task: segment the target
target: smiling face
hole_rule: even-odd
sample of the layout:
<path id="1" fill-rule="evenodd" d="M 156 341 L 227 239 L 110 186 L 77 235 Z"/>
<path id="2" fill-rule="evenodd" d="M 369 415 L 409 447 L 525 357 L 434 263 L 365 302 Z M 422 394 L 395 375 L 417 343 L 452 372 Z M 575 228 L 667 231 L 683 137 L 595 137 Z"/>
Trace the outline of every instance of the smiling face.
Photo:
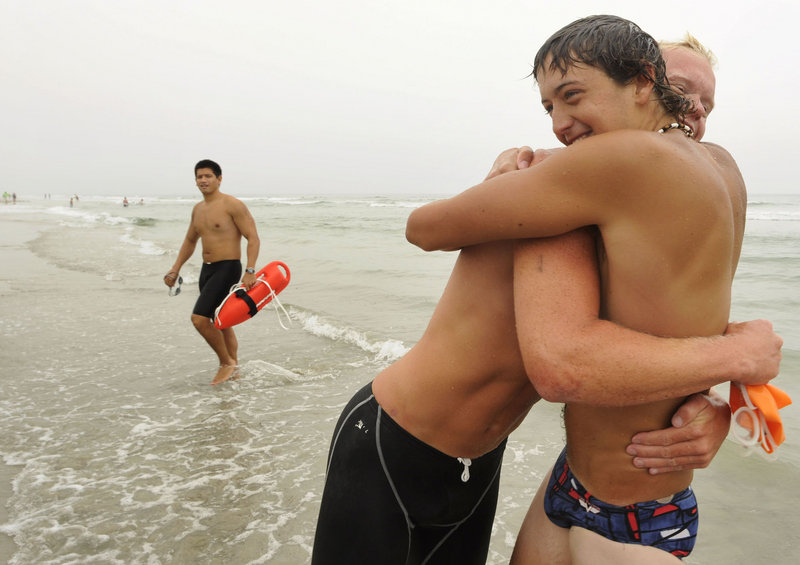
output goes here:
<path id="1" fill-rule="evenodd" d="M 558 69 L 550 69 L 546 63 L 537 76 L 544 109 L 551 118 L 553 131 L 558 139 L 566 146 L 589 136 L 627 128 L 640 128 L 644 127 L 637 110 L 641 106 L 637 101 L 642 100 L 639 83 L 634 81 L 624 86 L 612 79 L 603 71 L 595 67 L 581 64 L 571 64 L 563 75 Z"/>
<path id="2" fill-rule="evenodd" d="M 707 58 L 701 54 L 684 47 L 664 49 L 663 54 L 666 65 L 667 76 L 672 86 L 685 97 L 691 100 L 694 106 L 694 111 L 685 115 L 685 123 L 691 127 L 695 133 L 694 138 L 699 141 L 704 136 L 707 118 L 714 106 L 715 88 L 716 84 L 714 72 Z"/>

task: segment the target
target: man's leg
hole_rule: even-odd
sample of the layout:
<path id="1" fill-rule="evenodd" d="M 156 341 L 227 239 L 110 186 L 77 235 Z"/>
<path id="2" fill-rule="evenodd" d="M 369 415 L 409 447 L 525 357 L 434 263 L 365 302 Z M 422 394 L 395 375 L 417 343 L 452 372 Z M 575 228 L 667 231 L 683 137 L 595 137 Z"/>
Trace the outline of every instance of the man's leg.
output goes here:
<path id="1" fill-rule="evenodd" d="M 573 565 L 640 565 L 644 563 L 651 565 L 671 565 L 680 564 L 681 560 L 667 552 L 653 547 L 634 544 L 628 544 L 612 541 L 599 534 L 580 527 L 572 527 L 569 531 L 569 541 Z"/>
<path id="2" fill-rule="evenodd" d="M 521 527 L 511 559 L 511 565 L 570 565 L 570 530 L 555 525 L 546 515 L 544 509 L 544 499 L 550 477 L 549 472 L 539 487 Z"/>
<path id="3" fill-rule="evenodd" d="M 231 358 L 238 364 L 238 341 L 236 336 L 232 327 L 231 327 L 220 330 L 223 336 L 227 351 Z"/>
<path id="4" fill-rule="evenodd" d="M 238 379 L 240 376 L 238 364 L 238 341 L 233 328 L 226 328 L 221 330 L 228 353 L 234 360 L 235 369 L 231 376 L 232 380 Z"/>
<path id="5" fill-rule="evenodd" d="M 219 370 L 215 377 L 210 384 L 214 385 L 219 384 L 229 379 L 234 372 L 237 364 L 236 360 L 229 352 L 223 332 L 215 327 L 209 318 L 192 313 L 191 319 L 194 326 L 219 358 L 220 366 Z"/>

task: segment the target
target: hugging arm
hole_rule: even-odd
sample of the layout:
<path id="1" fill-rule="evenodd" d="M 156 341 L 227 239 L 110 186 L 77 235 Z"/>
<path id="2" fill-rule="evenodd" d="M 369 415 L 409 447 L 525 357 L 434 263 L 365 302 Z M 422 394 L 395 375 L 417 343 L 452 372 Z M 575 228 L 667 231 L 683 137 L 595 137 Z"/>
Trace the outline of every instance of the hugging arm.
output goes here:
<path id="1" fill-rule="evenodd" d="M 554 238 L 520 241 L 515 245 L 514 290 L 518 337 L 527 372 L 541 396 L 549 401 L 582 403 L 606 406 L 632 405 L 689 395 L 730 380 L 766 381 L 777 375 L 780 359 L 780 338 L 772 332 L 770 322 L 752 321 L 749 328 L 724 336 L 681 338 L 662 338 L 628 329 L 598 317 L 600 300 L 599 281 L 591 227 Z"/>
<path id="2" fill-rule="evenodd" d="M 705 348 L 695 348 L 692 340 L 657 338 L 598 319 L 599 287 L 592 232 L 586 229 L 555 238 L 517 242 L 515 257 L 515 310 L 521 350 L 529 378 L 545 399 L 560 402 L 580 402 L 613 406 L 636 404 L 689 394 L 707 387 L 710 380 L 727 380 L 717 365 L 724 359 L 705 356 Z M 728 433 L 730 414 L 725 402 L 696 393 L 681 407 L 673 418 L 673 428 L 636 434 L 627 452 L 634 457 L 634 465 L 648 468 L 651 474 L 708 466 Z M 721 357 L 725 357 L 724 348 L 719 348 Z M 706 342 L 726 338 L 709 338 Z"/>
<path id="3" fill-rule="evenodd" d="M 453 249 L 490 241 L 560 235 L 581 227 L 603 223 L 605 216 L 616 213 L 619 202 L 614 194 L 620 184 L 609 179 L 618 179 L 623 172 L 616 164 L 604 160 L 606 149 L 602 148 L 592 151 L 592 138 L 581 142 L 588 150 L 575 146 L 560 150 L 536 166 L 487 178 L 484 182 L 451 198 L 430 203 L 417 209 L 410 214 L 406 229 L 406 237 L 410 242 L 427 251 Z M 619 150 L 631 150 L 623 145 Z"/>

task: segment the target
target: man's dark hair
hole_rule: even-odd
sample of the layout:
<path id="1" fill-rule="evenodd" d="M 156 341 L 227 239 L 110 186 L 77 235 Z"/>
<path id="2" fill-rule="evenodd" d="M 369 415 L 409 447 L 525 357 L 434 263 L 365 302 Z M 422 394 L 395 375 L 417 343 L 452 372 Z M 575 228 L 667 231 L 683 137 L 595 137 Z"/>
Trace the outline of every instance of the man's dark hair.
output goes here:
<path id="1" fill-rule="evenodd" d="M 691 102 L 672 89 L 666 77 L 665 63 L 658 44 L 653 38 L 631 21 L 613 15 L 597 15 L 576 20 L 555 33 L 544 43 L 535 57 L 533 74 L 534 80 L 544 67 L 545 61 L 550 56 L 549 71 L 558 70 L 565 74 L 570 66 L 578 63 L 599 68 L 619 84 L 626 85 L 640 76 L 653 83 L 656 96 L 670 114 L 680 120 L 691 108 Z"/>
<path id="2" fill-rule="evenodd" d="M 205 159 L 200 161 L 195 165 L 194 170 L 196 176 L 198 170 L 202 168 L 206 168 L 211 169 L 215 176 L 218 178 L 222 175 L 222 173 L 220 165 L 213 161 L 208 159 Z"/>

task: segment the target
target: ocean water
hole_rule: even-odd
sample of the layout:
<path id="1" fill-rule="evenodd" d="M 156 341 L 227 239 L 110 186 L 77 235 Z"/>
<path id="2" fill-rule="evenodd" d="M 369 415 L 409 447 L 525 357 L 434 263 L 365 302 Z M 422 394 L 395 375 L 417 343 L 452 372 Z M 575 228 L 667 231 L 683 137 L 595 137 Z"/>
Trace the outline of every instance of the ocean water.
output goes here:
<path id="1" fill-rule="evenodd" d="M 291 323 L 269 307 L 237 329 L 243 378 L 219 387 L 207 386 L 216 371 L 216 358 L 189 323 L 200 266 L 199 251 L 183 268 L 182 294 L 170 298 L 161 279 L 173 262 L 196 200 L 194 196 L 146 198 L 144 205 L 121 206 L 121 197 L 83 197 L 70 208 L 65 197 L 21 199 L 16 205 L 0 205 L 0 233 L 16 236 L 0 246 L 0 414 L 0 457 L 13 478 L 0 531 L 16 543 L 12 564 L 299 564 L 309 560 L 331 432 L 340 410 L 352 393 L 411 347 L 423 332 L 453 265 L 455 254 L 421 252 L 404 240 L 404 225 L 409 212 L 429 197 L 286 197 L 244 198 L 257 222 L 262 243 L 259 265 L 277 259 L 290 265 L 292 282 L 280 296 Z M 788 438 L 777 462 L 746 455 L 734 442 L 726 442 L 711 467 L 696 474 L 695 487 L 701 503 L 701 538 L 687 564 L 796 563 L 800 534 L 794 503 L 800 500 L 800 414 L 794 405 L 782 411 Z M 785 340 L 783 370 L 776 383 L 800 401 L 800 196 L 757 196 L 750 199 L 745 244 L 734 288 L 733 319 L 770 318 Z M 489 563 L 506 563 L 530 499 L 563 444 L 560 406 L 540 403 L 511 438 L 506 454 Z"/>

